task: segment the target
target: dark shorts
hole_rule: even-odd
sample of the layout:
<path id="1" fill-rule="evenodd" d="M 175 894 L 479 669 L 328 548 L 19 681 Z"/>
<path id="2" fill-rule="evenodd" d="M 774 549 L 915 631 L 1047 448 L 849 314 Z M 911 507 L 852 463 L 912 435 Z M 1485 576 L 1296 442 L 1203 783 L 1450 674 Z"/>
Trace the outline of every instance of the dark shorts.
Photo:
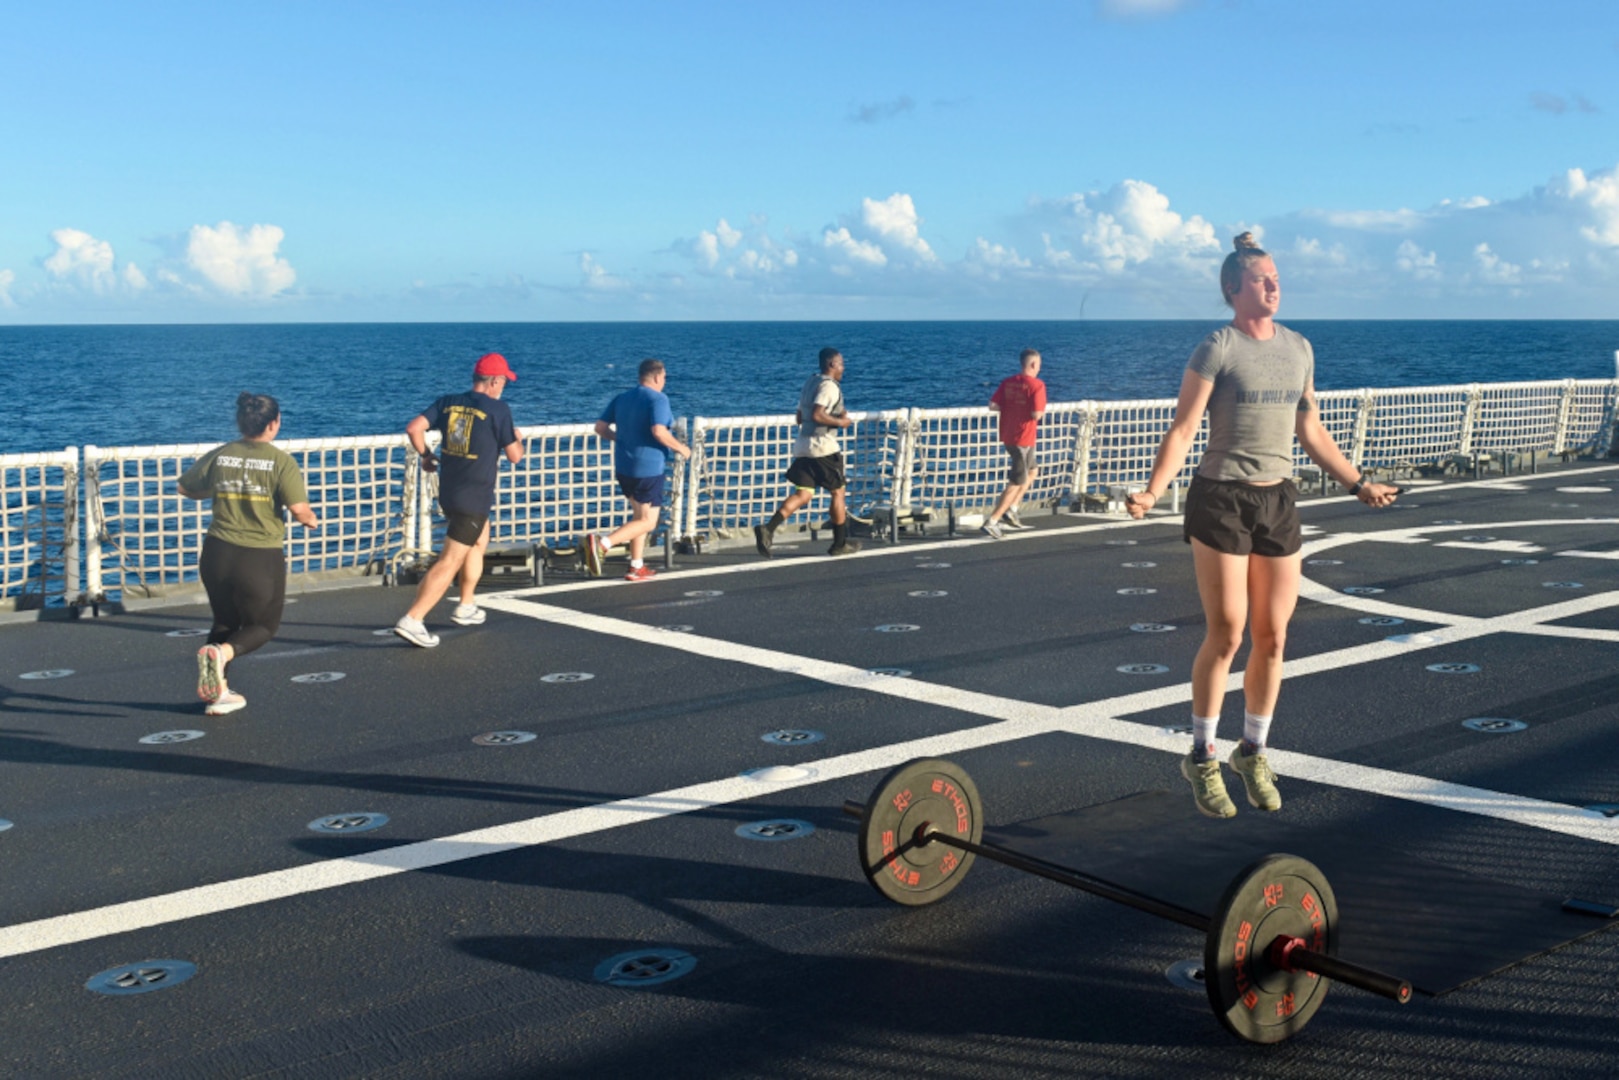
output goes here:
<path id="1" fill-rule="evenodd" d="M 616 478 L 620 491 L 626 499 L 636 503 L 658 507 L 662 507 L 665 481 L 665 476 L 661 474 L 649 477 L 634 477 L 617 473 Z"/>
<path id="2" fill-rule="evenodd" d="M 846 486 L 843 454 L 839 452 L 823 457 L 801 457 L 793 459 L 784 477 L 797 489 L 821 489 L 834 492 L 841 490 Z"/>
<path id="3" fill-rule="evenodd" d="M 489 514 L 475 515 L 455 511 L 447 511 L 448 523 L 446 533 L 447 538 L 468 547 L 476 546 L 489 519 Z"/>
<path id="4" fill-rule="evenodd" d="M 1296 504 L 1297 489 L 1290 479 L 1267 487 L 1236 482 L 1214 481 L 1195 475 L 1190 486 L 1184 519 L 1184 538 L 1188 543 L 1194 538 L 1213 549 L 1226 554 L 1283 557 L 1299 553 L 1303 542 Z"/>
<path id="5" fill-rule="evenodd" d="M 1006 449 L 1010 459 L 1007 477 L 1009 483 L 1015 485 L 1026 483 L 1036 468 L 1036 447 L 1032 446 L 1025 447 L 1006 445 Z"/>

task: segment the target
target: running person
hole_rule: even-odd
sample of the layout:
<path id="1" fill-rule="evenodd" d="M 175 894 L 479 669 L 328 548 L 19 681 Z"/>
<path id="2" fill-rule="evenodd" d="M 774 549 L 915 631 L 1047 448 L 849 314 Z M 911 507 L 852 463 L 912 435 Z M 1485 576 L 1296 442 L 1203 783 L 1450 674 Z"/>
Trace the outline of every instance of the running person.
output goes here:
<path id="1" fill-rule="evenodd" d="M 1315 401 L 1312 348 L 1305 338 L 1273 320 L 1281 297 L 1274 260 L 1246 233 L 1237 237 L 1221 271 L 1221 290 L 1235 317 L 1195 348 L 1183 377 L 1174 420 L 1162 440 L 1146 490 L 1129 496 L 1127 510 L 1137 520 L 1158 502 L 1183 465 L 1207 409 L 1209 438 L 1190 488 L 1184 518 L 1184 539 L 1190 544 L 1207 630 L 1192 672 L 1193 747 L 1180 766 L 1202 814 L 1223 818 L 1235 815 L 1215 753 L 1216 731 L 1229 670 L 1247 625 L 1252 639 L 1244 678 L 1245 716 L 1242 741 L 1229 758 L 1253 807 L 1274 812 L 1282 804 L 1265 753 L 1268 731 L 1280 690 L 1286 630 L 1297 601 L 1301 572 L 1301 535 L 1292 476 L 1294 435 L 1310 458 L 1368 507 L 1392 504 L 1400 489 L 1367 481 L 1338 448 L 1322 424 Z"/>
<path id="2" fill-rule="evenodd" d="M 1017 512 L 1018 504 L 1037 474 L 1036 459 L 1037 424 L 1043 417 L 1046 405 L 1046 386 L 1038 377 L 1042 361 L 1040 353 L 1033 349 L 1024 349 L 1020 355 L 1020 372 L 1003 380 L 994 393 L 988 407 L 999 413 L 999 436 L 1010 457 L 1006 486 L 980 530 L 997 539 L 1004 537 L 1003 528 L 1026 529 Z"/>
<path id="3" fill-rule="evenodd" d="M 523 458 L 524 447 L 508 406 L 499 400 L 507 383 L 517 381 L 504 356 L 490 352 L 476 361 L 471 391 L 441 397 L 407 425 L 406 434 L 427 472 L 439 472 L 438 501 L 448 523 L 442 551 L 420 582 L 414 603 L 394 627 L 395 634 L 422 648 L 436 647 L 441 639 L 427 630 L 423 618 L 443 598 L 452 583 L 459 578 L 460 602 L 452 614 L 452 621 L 465 627 L 484 623 L 486 613 L 475 605 L 475 590 L 481 575 L 490 533 L 490 518 L 501 453 L 514 464 Z M 430 451 L 424 438 L 429 430 L 439 430 L 442 440 L 438 457 Z"/>
<path id="4" fill-rule="evenodd" d="M 304 479 L 294 459 L 272 444 L 282 425 L 276 398 L 243 392 L 237 398 L 237 425 L 243 437 L 202 455 L 178 480 L 180 495 L 194 500 L 212 499 L 212 518 L 199 558 L 199 574 L 208 596 L 214 620 L 206 642 L 198 651 L 198 694 L 207 704 L 205 712 L 215 717 L 244 709 L 247 699 L 229 688 L 225 672 L 234 659 L 249 654 L 271 640 L 279 628 L 285 598 L 284 509 L 308 529 L 318 529 L 321 522 L 309 505 Z"/>
<path id="5" fill-rule="evenodd" d="M 690 449 L 670 432 L 673 417 L 664 389 L 667 377 L 665 366 L 657 359 L 646 359 L 639 364 L 637 386 L 614 397 L 594 426 L 598 436 L 614 443 L 614 470 L 619 489 L 631 506 L 631 520 L 605 536 L 593 534 L 585 538 L 586 571 L 593 577 L 601 577 L 603 561 L 611 547 L 628 542 L 632 559 L 626 581 L 637 582 L 649 580 L 656 574 L 643 560 L 645 539 L 657 526 L 663 501 L 667 452 L 673 452 L 683 459 L 690 458 Z"/>
<path id="6" fill-rule="evenodd" d="M 854 421 L 848 417 L 839 385 L 844 373 L 844 359 L 838 350 L 824 347 L 819 354 L 819 373 L 811 377 L 802 388 L 795 419 L 800 426 L 793 448 L 794 456 L 784 478 L 795 487 L 766 523 L 755 526 L 756 549 L 763 557 L 770 558 L 775 530 L 790 516 L 812 499 L 817 488 L 830 492 L 833 542 L 827 554 L 837 556 L 857 553 L 860 544 L 847 539 L 846 487 L 844 461 L 836 430 L 852 428 Z"/>

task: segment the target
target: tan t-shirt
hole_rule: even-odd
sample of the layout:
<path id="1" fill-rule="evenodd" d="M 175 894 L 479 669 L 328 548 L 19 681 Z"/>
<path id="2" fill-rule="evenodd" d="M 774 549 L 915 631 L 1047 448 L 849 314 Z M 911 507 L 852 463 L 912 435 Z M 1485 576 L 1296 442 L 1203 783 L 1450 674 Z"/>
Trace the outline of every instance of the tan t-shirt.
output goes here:
<path id="1" fill-rule="evenodd" d="M 794 457 L 826 457 L 840 452 L 839 429 L 816 424 L 812 418 L 814 409 L 818 404 L 829 416 L 842 417 L 846 412 L 839 383 L 828 375 L 818 374 L 809 379 L 801 390 L 798 413 L 802 419 L 792 452 Z"/>
<path id="2" fill-rule="evenodd" d="M 277 548 L 283 545 L 285 533 L 284 508 L 308 501 L 304 478 L 292 457 L 271 443 L 239 439 L 202 455 L 180 479 L 178 484 L 188 492 L 213 499 L 209 535 L 235 545 L 250 548 Z"/>

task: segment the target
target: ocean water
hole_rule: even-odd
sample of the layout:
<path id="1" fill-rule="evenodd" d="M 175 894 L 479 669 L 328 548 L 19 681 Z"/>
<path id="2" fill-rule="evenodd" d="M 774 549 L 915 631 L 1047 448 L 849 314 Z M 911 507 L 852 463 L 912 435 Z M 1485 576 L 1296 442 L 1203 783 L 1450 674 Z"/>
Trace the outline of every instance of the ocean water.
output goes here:
<path id="1" fill-rule="evenodd" d="M 0 420 L 5 452 L 41 451 L 86 444 L 120 446 L 221 441 L 234 435 L 234 396 L 243 389 L 276 395 L 284 411 L 283 438 L 395 433 L 440 394 L 467 389 L 472 363 L 483 351 L 501 351 L 520 377 L 505 395 L 519 424 L 592 422 L 611 395 L 633 384 L 639 360 L 657 356 L 669 369 L 668 393 L 677 416 L 737 416 L 790 413 L 823 345 L 838 347 L 846 356 L 845 398 L 853 410 L 983 404 L 1026 346 L 1041 350 L 1051 401 L 1172 397 L 1189 351 L 1221 321 L 1185 321 L 370 324 L 0 327 Z M 1283 321 L 1312 339 L 1319 389 L 1614 377 L 1619 321 Z"/>

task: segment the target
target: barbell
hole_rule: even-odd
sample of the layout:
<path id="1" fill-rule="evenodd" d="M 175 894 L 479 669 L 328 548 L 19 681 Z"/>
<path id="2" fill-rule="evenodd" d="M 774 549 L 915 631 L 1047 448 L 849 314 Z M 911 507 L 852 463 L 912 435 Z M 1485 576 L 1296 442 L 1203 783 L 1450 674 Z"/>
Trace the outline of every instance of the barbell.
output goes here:
<path id="1" fill-rule="evenodd" d="M 1249 865 L 1230 882 L 1211 917 L 1094 876 L 983 841 L 983 806 L 975 784 L 961 768 L 943 759 L 918 759 L 895 768 L 880 781 L 867 803 L 845 802 L 844 813 L 860 818 L 859 857 L 865 876 L 884 897 L 909 907 L 935 903 L 957 887 L 978 855 L 1204 932 L 1204 980 L 1210 1004 L 1219 1022 L 1236 1036 L 1254 1043 L 1276 1043 L 1302 1030 L 1321 1005 L 1332 979 L 1404 1004 L 1412 995 L 1409 981 L 1336 958 L 1338 909 L 1332 888 L 1320 870 L 1302 857 L 1272 854 Z"/>

